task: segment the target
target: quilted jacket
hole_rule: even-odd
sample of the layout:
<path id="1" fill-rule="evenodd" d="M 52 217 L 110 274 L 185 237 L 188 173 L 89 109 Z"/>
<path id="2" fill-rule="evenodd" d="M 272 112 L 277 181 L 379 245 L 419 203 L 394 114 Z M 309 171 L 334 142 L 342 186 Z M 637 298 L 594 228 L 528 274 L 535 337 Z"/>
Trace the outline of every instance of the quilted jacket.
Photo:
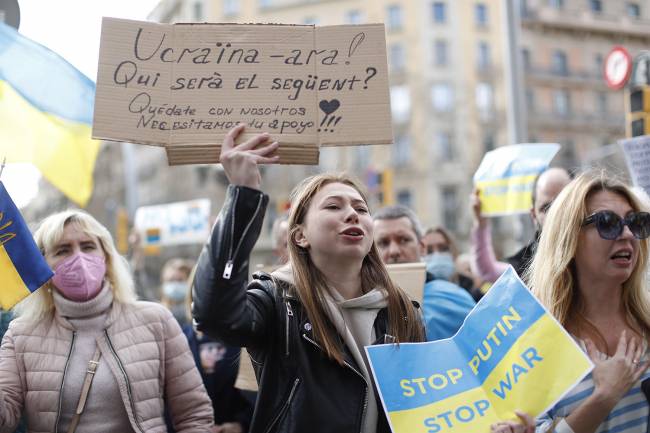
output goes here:
<path id="1" fill-rule="evenodd" d="M 212 407 L 181 328 L 168 310 L 158 304 L 147 302 L 128 304 L 114 302 L 109 313 L 105 330 L 96 340 L 103 360 L 107 362 L 116 380 L 132 427 L 135 432 L 167 432 L 164 417 L 165 400 L 177 432 L 209 432 L 213 422 Z M 61 405 L 61 395 L 68 361 L 75 339 L 75 330 L 65 318 L 55 312 L 37 322 L 18 319 L 13 321 L 3 339 L 0 351 L 0 433 L 12 432 L 24 410 L 27 420 L 27 430 L 31 433 L 57 432 Z"/>

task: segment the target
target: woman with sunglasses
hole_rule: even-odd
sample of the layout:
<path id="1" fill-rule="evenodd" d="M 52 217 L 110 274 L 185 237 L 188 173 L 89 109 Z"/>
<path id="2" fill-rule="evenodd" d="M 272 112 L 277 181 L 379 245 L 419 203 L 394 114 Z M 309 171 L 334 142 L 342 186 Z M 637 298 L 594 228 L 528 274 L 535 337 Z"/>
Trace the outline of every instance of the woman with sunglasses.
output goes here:
<path id="1" fill-rule="evenodd" d="M 640 384 L 649 376 L 646 352 L 650 335 L 650 305 L 648 300 L 645 278 L 648 261 L 648 237 L 650 233 L 650 215 L 642 210 L 641 204 L 628 187 L 602 173 L 586 173 L 572 181 L 556 199 L 548 214 L 536 254 L 528 275 L 532 291 L 591 357 L 595 367 L 589 375 L 537 422 L 536 432 L 579 433 L 607 432 L 630 433 L 645 433 L 648 428 L 649 406 Z M 532 431 L 532 427 L 507 422 L 493 426 L 493 433 Z"/>

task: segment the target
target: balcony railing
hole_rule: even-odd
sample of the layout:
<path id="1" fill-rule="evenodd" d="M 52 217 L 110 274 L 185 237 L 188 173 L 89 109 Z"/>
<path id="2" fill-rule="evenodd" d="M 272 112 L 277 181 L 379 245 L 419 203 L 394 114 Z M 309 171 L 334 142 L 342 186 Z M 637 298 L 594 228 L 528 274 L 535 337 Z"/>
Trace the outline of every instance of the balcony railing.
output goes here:
<path id="1" fill-rule="evenodd" d="M 529 80 L 533 79 L 539 81 L 556 83 L 560 85 L 569 85 L 576 86 L 583 85 L 588 86 L 601 85 L 605 88 L 606 84 L 601 71 L 591 70 L 580 70 L 568 69 L 565 71 L 556 70 L 552 68 L 547 68 L 533 66 L 523 69 L 524 76 Z"/>
<path id="2" fill-rule="evenodd" d="M 577 31 L 590 31 L 595 33 L 622 34 L 633 37 L 641 37 L 646 38 L 650 36 L 650 20 L 634 18 L 624 14 L 619 15 L 600 13 L 596 13 L 590 10 L 578 10 L 556 9 L 549 7 L 535 9 L 529 8 L 522 12 L 521 17 L 521 22 L 524 27 L 542 26 L 561 29 Z"/>
<path id="3" fill-rule="evenodd" d="M 604 130 L 623 133 L 625 129 L 625 117 L 623 113 L 611 113 L 607 112 L 599 113 L 570 112 L 566 114 L 546 111 L 528 111 L 528 121 L 531 126 L 543 127 L 555 129 L 599 130 L 600 131 Z"/>

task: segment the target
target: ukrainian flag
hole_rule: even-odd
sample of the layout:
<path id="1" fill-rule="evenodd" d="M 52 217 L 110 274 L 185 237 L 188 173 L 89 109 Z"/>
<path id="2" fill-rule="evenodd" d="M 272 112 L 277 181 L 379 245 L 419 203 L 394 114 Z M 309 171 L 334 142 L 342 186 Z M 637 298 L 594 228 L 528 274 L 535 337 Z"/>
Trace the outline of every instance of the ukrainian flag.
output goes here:
<path id="1" fill-rule="evenodd" d="M 42 286 L 54 275 L 34 241 L 30 231 L 17 208 L 11 199 L 2 182 L 0 182 L 0 307 L 5 310 L 12 308 L 19 301 Z"/>
<path id="2" fill-rule="evenodd" d="M 6 156 L 8 162 L 28 162 L 34 164 L 44 177 L 73 201 L 82 207 L 86 205 L 92 193 L 94 166 L 101 142 L 91 139 L 95 85 L 92 81 L 57 54 L 43 46 L 21 35 L 13 28 L 0 22 L 0 160 Z"/>

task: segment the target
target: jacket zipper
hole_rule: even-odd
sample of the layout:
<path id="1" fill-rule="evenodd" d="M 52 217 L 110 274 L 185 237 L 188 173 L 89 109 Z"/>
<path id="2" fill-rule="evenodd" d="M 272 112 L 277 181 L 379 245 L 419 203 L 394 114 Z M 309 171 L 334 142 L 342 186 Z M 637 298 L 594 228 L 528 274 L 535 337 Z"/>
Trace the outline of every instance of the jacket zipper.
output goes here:
<path id="1" fill-rule="evenodd" d="M 274 418 L 265 431 L 265 433 L 269 433 L 279 420 L 288 408 L 293 398 L 295 392 L 300 381 L 300 378 L 296 378 L 293 385 L 288 398 L 278 413 Z"/>
<path id="2" fill-rule="evenodd" d="M 294 316 L 291 305 L 290 305 L 289 301 L 286 301 L 287 312 L 286 319 L 286 330 L 285 343 L 286 345 L 285 356 L 289 356 L 290 352 L 289 333 L 290 333 L 289 329 L 290 325 L 290 317 Z"/>
<path id="3" fill-rule="evenodd" d="M 245 228 L 239 241 L 234 251 L 233 250 L 233 242 L 235 227 L 235 211 L 240 189 L 236 189 L 235 194 L 231 228 L 231 233 L 228 260 L 225 265 L 222 277 L 228 281 L 231 277 L 234 264 L 234 257 L 238 252 L 246 236 L 246 235 L 260 210 L 263 198 L 263 194 L 260 194 L 255 212 Z"/>
<path id="4" fill-rule="evenodd" d="M 364 396 L 364 402 L 362 416 L 362 422 L 365 416 L 367 409 L 369 397 L 369 385 L 365 377 L 356 369 L 350 364 L 344 360 L 344 364 L 351 370 L 355 373 L 360 377 L 361 377 L 366 385 Z M 303 338 L 312 344 L 320 350 L 324 351 L 320 345 L 312 339 L 305 334 L 302 334 Z"/>
<path id="5" fill-rule="evenodd" d="M 76 331 L 72 331 L 72 339 L 70 347 L 67 358 L 65 363 L 63 375 L 59 392 L 58 410 L 55 422 L 55 427 L 54 432 L 57 433 L 58 431 L 58 424 L 60 419 L 60 415 L 62 406 L 62 396 L 65 378 L 70 359 L 74 346 L 76 335 Z"/>
<path id="6" fill-rule="evenodd" d="M 121 371 L 125 379 L 127 387 L 127 391 L 129 398 L 129 400 L 135 422 L 139 430 L 144 433 L 144 431 L 137 418 L 135 404 L 134 405 L 132 394 L 130 382 L 126 372 L 116 352 L 108 334 L 107 330 L 103 330 L 105 335 L 110 349 L 113 355 L 116 360 Z"/>

